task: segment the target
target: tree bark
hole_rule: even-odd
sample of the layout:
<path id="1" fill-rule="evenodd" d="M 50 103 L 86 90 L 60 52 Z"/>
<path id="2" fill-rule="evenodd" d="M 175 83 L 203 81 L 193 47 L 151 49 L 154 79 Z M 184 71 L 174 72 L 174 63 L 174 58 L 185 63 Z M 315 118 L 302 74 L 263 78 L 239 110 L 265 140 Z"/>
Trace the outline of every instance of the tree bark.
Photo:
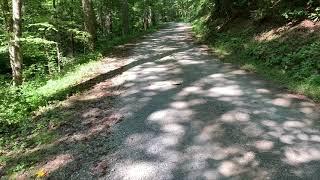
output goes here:
<path id="1" fill-rule="evenodd" d="M 110 10 L 108 10 L 108 12 L 106 16 L 106 24 L 105 22 L 106 26 L 106 29 L 108 34 L 110 34 L 112 31 L 112 14 Z"/>
<path id="2" fill-rule="evenodd" d="M 105 21 L 106 23 L 105 16 L 105 10 L 106 12 L 105 8 L 106 9 L 104 5 L 102 4 L 97 5 L 99 6 L 98 15 L 99 16 L 98 21 L 99 27 L 101 30 L 103 35 L 105 35 L 106 28 Z"/>
<path id="3" fill-rule="evenodd" d="M 157 19 L 157 14 L 154 7 L 151 7 L 151 13 L 152 11 L 151 18 L 151 24 L 154 26 L 158 24 Z"/>
<path id="4" fill-rule="evenodd" d="M 122 24 L 123 28 L 122 26 L 123 35 L 125 35 L 129 34 L 129 7 L 128 0 L 122 0 Z"/>
<path id="5" fill-rule="evenodd" d="M 10 37 L 9 48 L 10 62 L 12 70 L 13 82 L 15 86 L 21 85 L 23 80 L 22 73 L 22 64 L 23 62 L 21 50 L 21 45 L 20 38 L 22 33 L 21 30 L 21 19 L 22 15 L 21 11 L 22 7 L 22 0 L 12 0 L 12 34 Z"/>
<path id="6" fill-rule="evenodd" d="M 149 11 L 148 16 L 148 27 L 150 28 L 153 24 L 151 23 L 153 23 L 152 19 L 153 15 L 153 11 L 151 6 L 148 6 L 148 13 Z"/>
<path id="7" fill-rule="evenodd" d="M 144 9 L 144 19 L 143 17 L 144 30 L 146 30 L 152 26 L 152 18 L 153 14 L 151 4 L 150 6 L 150 2 L 146 1 L 144 3 L 145 8 Z"/>
<path id="8" fill-rule="evenodd" d="M 147 9 L 144 9 L 144 15 L 143 20 L 144 28 L 145 32 L 148 28 L 148 13 Z"/>
<path id="9" fill-rule="evenodd" d="M 89 43 L 90 48 L 92 51 L 95 47 L 96 35 L 96 21 L 95 14 L 93 9 L 92 0 L 82 0 L 82 4 L 84 16 L 84 22 L 86 31 L 90 34 Z"/>

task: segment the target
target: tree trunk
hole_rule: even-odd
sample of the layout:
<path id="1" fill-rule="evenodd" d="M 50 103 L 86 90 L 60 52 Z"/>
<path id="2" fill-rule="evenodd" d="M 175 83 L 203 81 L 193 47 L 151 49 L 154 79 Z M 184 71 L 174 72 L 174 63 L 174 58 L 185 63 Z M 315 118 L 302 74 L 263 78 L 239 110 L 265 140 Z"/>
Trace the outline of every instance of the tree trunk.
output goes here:
<path id="1" fill-rule="evenodd" d="M 67 43 L 68 41 L 67 52 L 67 56 L 72 57 L 74 57 L 75 53 L 75 47 L 74 32 L 71 31 L 69 34 L 68 40 Z M 74 8 L 75 7 L 71 6 L 70 5 L 69 10 L 71 18 L 71 21 L 74 21 L 75 17 L 74 12 Z M 74 3 L 74 0 L 71 0 L 72 4 Z"/>
<path id="2" fill-rule="evenodd" d="M 143 21 L 144 26 L 144 30 L 146 30 L 152 26 L 152 15 L 153 17 L 152 7 L 146 3 L 145 5 L 144 16 L 144 23 Z"/>
<path id="3" fill-rule="evenodd" d="M 153 24 L 152 23 L 152 19 L 153 13 L 152 8 L 150 5 L 148 8 L 148 13 L 149 11 L 148 16 L 148 25 L 149 29 Z"/>
<path id="4" fill-rule="evenodd" d="M 143 20 L 144 30 L 146 31 L 148 28 L 148 12 L 146 8 L 144 11 L 144 16 Z"/>
<path id="5" fill-rule="evenodd" d="M 57 41 L 56 45 L 57 61 L 58 72 L 61 72 L 61 63 L 62 61 L 61 56 L 62 58 L 61 46 L 60 48 L 62 40 L 61 39 L 60 30 L 58 30 L 58 32 L 56 34 Z M 54 9 L 54 13 L 53 20 L 56 24 L 57 22 L 58 17 L 57 14 L 57 0 L 53 0 L 52 4 Z"/>
<path id="6" fill-rule="evenodd" d="M 21 44 L 20 40 L 21 34 L 21 18 L 22 0 L 12 0 L 12 35 L 10 36 L 9 49 L 10 59 L 11 69 L 12 67 L 13 84 L 16 86 L 21 85 L 23 80 L 22 75 L 22 62 L 23 62 L 21 50 Z"/>
<path id="7" fill-rule="evenodd" d="M 152 11 L 151 18 L 151 24 L 154 26 L 158 24 L 157 19 L 157 15 L 155 10 L 152 6 L 151 11 Z"/>
<path id="8" fill-rule="evenodd" d="M 91 50 L 93 50 L 95 48 L 96 34 L 96 23 L 95 14 L 93 8 L 92 1 L 90 0 L 82 0 L 82 4 L 84 16 L 84 22 L 86 31 L 90 34 L 89 45 Z"/>
<path id="9" fill-rule="evenodd" d="M 105 22 L 106 26 L 106 29 L 108 34 L 110 34 L 112 31 L 112 15 L 111 10 L 108 10 L 108 13 L 106 15 L 106 24 Z"/>
<path id="10" fill-rule="evenodd" d="M 128 0 L 122 0 L 122 24 L 123 28 L 122 26 L 123 35 L 125 35 L 129 34 L 129 7 Z"/>
<path id="11" fill-rule="evenodd" d="M 103 35 L 105 35 L 106 28 L 105 21 L 106 23 L 105 16 L 106 18 L 105 13 L 105 7 L 101 4 L 99 4 L 99 8 L 100 7 L 98 12 L 99 16 L 98 20 L 99 26 L 101 30 Z"/>
<path id="12" fill-rule="evenodd" d="M 57 59 L 58 72 L 61 72 L 61 65 L 62 59 L 62 55 L 59 45 L 59 43 L 56 44 Z"/>

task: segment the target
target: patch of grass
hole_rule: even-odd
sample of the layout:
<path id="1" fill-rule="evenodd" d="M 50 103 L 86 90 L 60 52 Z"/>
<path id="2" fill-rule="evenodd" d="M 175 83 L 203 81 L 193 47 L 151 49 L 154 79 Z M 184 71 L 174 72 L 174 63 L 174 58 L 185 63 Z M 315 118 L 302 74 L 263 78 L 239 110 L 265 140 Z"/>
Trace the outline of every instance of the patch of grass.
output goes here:
<path id="1" fill-rule="evenodd" d="M 279 84 L 287 88 L 291 91 L 308 96 L 316 101 L 320 102 L 320 50 L 320 31 L 308 31 L 308 29 L 296 29 L 292 28 L 284 32 L 277 36 L 267 40 L 258 40 L 256 37 L 268 30 L 256 27 L 252 24 L 244 28 L 240 27 L 236 24 L 230 24 L 231 28 L 222 32 L 208 31 L 210 30 L 200 28 L 204 24 L 198 22 L 194 24 L 194 31 L 210 45 L 215 55 L 224 61 L 233 63 L 246 70 L 260 74 L 270 80 L 275 81 Z"/>

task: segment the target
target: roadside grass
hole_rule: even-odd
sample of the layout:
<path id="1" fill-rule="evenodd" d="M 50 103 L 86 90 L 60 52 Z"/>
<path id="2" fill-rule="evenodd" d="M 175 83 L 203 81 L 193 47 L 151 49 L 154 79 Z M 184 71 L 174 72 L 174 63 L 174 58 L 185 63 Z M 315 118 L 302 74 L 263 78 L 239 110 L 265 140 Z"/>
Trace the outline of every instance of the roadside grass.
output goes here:
<path id="1" fill-rule="evenodd" d="M 315 31 L 302 28 L 298 28 L 294 26 L 274 37 L 271 35 L 262 40 L 256 38 L 263 35 L 285 26 L 275 27 L 268 27 L 268 25 L 262 28 L 256 26 L 252 23 L 244 22 L 239 21 L 230 24 L 230 29 L 220 32 L 211 31 L 200 21 L 194 22 L 193 29 L 197 38 L 209 45 L 213 53 L 223 61 L 235 64 L 247 71 L 254 72 L 269 80 L 276 82 L 278 86 L 286 87 L 291 92 L 305 95 L 317 102 L 320 102 L 320 31 Z"/>
<path id="2" fill-rule="evenodd" d="M 10 81 L 3 76 L 0 82 L 0 164 L 0 177 L 4 175 L 8 177 L 13 174 L 30 168 L 43 157 L 38 152 L 26 159 L 20 159 L 19 163 L 13 159 L 17 159 L 25 153 L 33 149 L 36 149 L 51 143 L 59 137 L 56 131 L 50 130 L 50 126 L 58 127 L 61 124 L 69 120 L 70 114 L 63 111 L 58 114 L 47 114 L 39 119 L 34 117 L 50 109 L 54 109 L 59 106 L 59 102 L 66 99 L 70 96 L 81 92 L 87 89 L 73 88 L 78 84 L 95 76 L 96 74 L 94 70 L 101 66 L 101 60 L 116 46 L 130 42 L 142 37 L 144 35 L 155 31 L 164 25 L 160 25 L 147 31 L 141 32 L 137 32 L 128 36 L 115 38 L 113 40 L 103 41 L 100 42 L 96 51 L 86 54 L 81 54 L 73 58 L 71 63 L 67 64 L 60 73 L 41 77 L 41 76 L 34 78 L 33 80 L 27 81 L 21 86 L 17 88 L 10 85 Z"/>

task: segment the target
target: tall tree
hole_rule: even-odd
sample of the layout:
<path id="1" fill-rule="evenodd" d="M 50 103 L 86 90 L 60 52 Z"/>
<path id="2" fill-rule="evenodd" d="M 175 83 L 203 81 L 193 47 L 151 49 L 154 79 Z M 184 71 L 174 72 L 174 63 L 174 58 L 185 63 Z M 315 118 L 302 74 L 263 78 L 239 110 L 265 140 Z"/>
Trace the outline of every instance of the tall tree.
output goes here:
<path id="1" fill-rule="evenodd" d="M 89 38 L 90 48 L 94 50 L 96 38 L 96 19 L 93 7 L 92 0 L 82 0 L 82 5 L 84 16 L 84 22 L 86 31 L 90 34 L 90 40 Z"/>
<path id="2" fill-rule="evenodd" d="M 21 45 L 20 38 L 22 33 L 21 30 L 21 19 L 22 15 L 21 11 L 22 7 L 22 0 L 12 0 L 12 33 L 10 37 L 9 47 L 10 61 L 11 66 L 14 85 L 21 85 L 23 80 L 22 75 L 22 64 L 23 60 L 22 58 Z"/>
<path id="3" fill-rule="evenodd" d="M 143 18 L 144 30 L 146 30 L 151 26 L 153 13 L 151 7 L 151 3 L 148 1 L 144 0 L 144 16 Z"/>
<path id="4" fill-rule="evenodd" d="M 127 35 L 129 32 L 129 7 L 128 0 L 122 0 L 122 27 L 123 35 Z"/>

